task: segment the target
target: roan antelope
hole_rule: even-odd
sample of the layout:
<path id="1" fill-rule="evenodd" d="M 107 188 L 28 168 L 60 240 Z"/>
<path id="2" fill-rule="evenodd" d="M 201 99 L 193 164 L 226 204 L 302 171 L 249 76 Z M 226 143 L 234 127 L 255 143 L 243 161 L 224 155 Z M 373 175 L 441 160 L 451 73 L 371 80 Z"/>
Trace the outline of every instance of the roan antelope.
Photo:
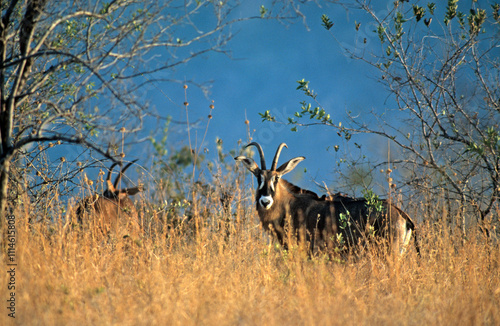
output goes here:
<path id="1" fill-rule="evenodd" d="M 283 147 L 287 147 L 285 143 L 280 144 L 272 161 L 271 170 L 267 169 L 262 148 L 258 143 L 252 142 L 244 147 L 256 146 L 260 156 L 261 167 L 251 158 L 243 156 L 234 157 L 236 161 L 240 161 L 257 178 L 258 186 L 255 197 L 257 211 L 261 222 L 265 230 L 271 230 L 282 246 L 287 247 L 287 230 L 291 230 L 298 241 L 308 241 L 310 253 L 314 252 L 314 247 L 331 252 L 336 251 L 345 252 L 353 249 L 371 239 L 388 242 L 390 251 L 402 254 L 410 241 L 411 236 L 416 227 L 410 217 L 403 211 L 386 200 L 380 200 L 378 207 L 370 207 L 365 198 L 357 199 L 340 195 L 319 197 L 316 193 L 297 187 L 281 177 L 294 169 L 306 157 L 296 157 L 277 167 L 278 158 Z M 416 252 L 420 251 L 415 237 Z"/>
<path id="2" fill-rule="evenodd" d="M 129 197 L 143 190 L 141 186 L 122 189 L 117 189 L 124 172 L 138 160 L 135 160 L 126 165 L 119 173 L 113 184 L 111 180 L 112 169 L 119 163 L 115 163 L 110 167 L 106 182 L 107 188 L 102 195 L 96 194 L 85 198 L 79 202 L 76 212 L 77 219 L 80 224 L 92 227 L 101 231 L 103 235 L 113 234 L 119 237 L 124 237 L 132 235 L 138 235 L 141 230 L 137 211 L 132 201 Z"/>

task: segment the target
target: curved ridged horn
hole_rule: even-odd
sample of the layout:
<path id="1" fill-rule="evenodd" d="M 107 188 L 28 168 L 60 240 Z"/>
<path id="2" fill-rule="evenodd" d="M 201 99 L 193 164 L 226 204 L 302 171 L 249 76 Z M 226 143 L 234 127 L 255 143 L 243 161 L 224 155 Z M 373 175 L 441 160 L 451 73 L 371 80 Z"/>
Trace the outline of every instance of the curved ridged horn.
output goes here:
<path id="1" fill-rule="evenodd" d="M 281 151 L 283 147 L 284 147 L 288 148 L 286 144 L 285 143 L 281 143 L 278 148 L 272 162 L 271 171 L 276 171 L 278 161 L 280 154 Z"/>
<path id="2" fill-rule="evenodd" d="M 253 145 L 254 146 L 256 147 L 259 153 L 261 161 L 261 170 L 266 170 L 266 164 L 263 150 L 261 146 L 256 142 L 252 142 L 245 146 L 245 148 L 246 148 Z"/>
<path id="3" fill-rule="evenodd" d="M 137 159 L 135 160 L 134 160 L 129 163 L 121 170 L 114 183 L 114 188 L 116 189 L 117 186 L 121 179 L 124 172 L 133 164 L 137 161 L 139 160 Z M 114 166 L 116 163 L 113 165 Z"/>

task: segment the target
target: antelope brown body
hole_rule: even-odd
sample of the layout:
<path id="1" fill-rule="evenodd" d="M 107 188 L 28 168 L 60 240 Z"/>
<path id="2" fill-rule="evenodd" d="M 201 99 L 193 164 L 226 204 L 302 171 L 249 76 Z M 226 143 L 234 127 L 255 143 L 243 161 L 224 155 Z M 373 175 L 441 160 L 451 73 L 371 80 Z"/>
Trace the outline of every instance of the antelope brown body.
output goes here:
<path id="1" fill-rule="evenodd" d="M 113 184 L 111 180 L 112 169 L 119 163 L 115 163 L 111 166 L 106 180 L 107 188 L 101 195 L 97 194 L 84 198 L 78 205 L 76 212 L 77 219 L 80 224 L 98 229 L 104 235 L 114 234 L 120 237 L 131 235 L 136 235 L 141 231 L 137 211 L 132 201 L 129 197 L 143 190 L 141 186 L 122 189 L 117 189 L 119 183 L 125 170 L 136 161 L 133 161 L 126 165 L 119 173 Z"/>
<path id="2" fill-rule="evenodd" d="M 263 150 L 258 143 L 252 142 L 247 147 L 253 145 L 258 149 L 261 161 L 261 168 L 253 159 L 238 155 L 235 160 L 242 162 L 248 170 L 254 174 L 258 181 L 258 188 L 256 192 L 256 206 L 259 217 L 264 229 L 270 230 L 274 233 L 281 245 L 287 246 L 287 230 L 291 230 L 298 240 L 309 242 L 311 254 L 315 247 L 329 251 L 336 249 L 346 251 L 364 243 L 369 239 L 374 238 L 388 242 L 391 250 L 399 253 L 403 253 L 409 242 L 415 226 L 410 217 L 404 212 L 386 200 L 380 201 L 379 210 L 369 206 L 365 199 L 356 199 L 340 195 L 319 197 L 316 193 L 300 188 L 281 178 L 285 174 L 293 170 L 305 157 L 293 158 L 277 168 L 277 162 L 282 148 L 287 146 L 283 142 L 278 148 L 273 161 L 271 169 L 267 171 Z M 418 246 L 415 237 L 415 242 L 418 252 Z"/>

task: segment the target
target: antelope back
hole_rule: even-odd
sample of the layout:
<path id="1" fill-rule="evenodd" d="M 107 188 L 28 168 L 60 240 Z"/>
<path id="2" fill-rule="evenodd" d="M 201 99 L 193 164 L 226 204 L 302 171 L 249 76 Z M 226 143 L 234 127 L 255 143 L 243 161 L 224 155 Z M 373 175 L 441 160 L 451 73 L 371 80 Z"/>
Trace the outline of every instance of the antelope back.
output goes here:
<path id="1" fill-rule="evenodd" d="M 326 199 L 315 212 L 310 212 L 311 216 L 326 216 L 326 218 L 318 220 L 317 228 L 323 231 L 323 236 L 316 239 L 329 247 L 333 246 L 343 248 L 347 250 L 360 245 L 362 246 L 370 242 L 386 242 L 381 248 L 389 248 L 390 251 L 398 254 L 402 254 L 409 244 L 415 225 L 408 215 L 389 201 L 385 200 L 380 200 L 380 206 L 376 209 L 370 206 L 364 198 L 353 198 L 341 195 L 337 195 Z M 329 238 L 335 238 L 335 243 L 328 244 Z M 419 252 L 418 244 L 416 243 L 417 252 Z"/>

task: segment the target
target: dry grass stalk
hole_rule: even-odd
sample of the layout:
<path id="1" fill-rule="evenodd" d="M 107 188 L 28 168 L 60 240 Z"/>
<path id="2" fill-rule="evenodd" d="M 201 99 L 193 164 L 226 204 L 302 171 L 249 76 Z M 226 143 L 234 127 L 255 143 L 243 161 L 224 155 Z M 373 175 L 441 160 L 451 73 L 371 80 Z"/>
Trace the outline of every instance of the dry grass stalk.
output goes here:
<path id="1" fill-rule="evenodd" d="M 18 233 L 16 286 L 17 310 L 15 321 L 9 318 L 5 310 L 0 316 L 0 324 L 39 325 L 201 325 L 285 325 L 343 325 L 347 324 L 374 325 L 500 325 L 500 252 L 498 243 L 470 230 L 470 237 L 462 244 L 460 233 L 450 230 L 438 223 L 423 223 L 420 227 L 422 255 L 419 259 L 413 251 L 406 252 L 404 261 L 393 256 L 382 258 L 376 255 L 364 255 L 355 261 L 335 262 L 324 256 L 307 257 L 294 245 L 287 252 L 270 244 L 256 226 L 258 219 L 249 203 L 244 201 L 227 219 L 236 224 L 228 230 L 216 227 L 214 220 L 221 212 L 218 196 L 214 197 L 206 218 L 200 211 L 197 232 L 189 233 L 172 230 L 165 234 L 145 236 L 141 246 L 132 246 L 125 250 L 119 244 L 128 240 L 119 238 L 112 242 L 97 241 L 87 232 L 78 228 L 68 231 L 65 220 L 47 225 L 40 223 L 29 225 L 30 214 L 38 214 L 20 208 L 15 213 Z M 2 296 L 7 288 L 7 277 L 1 277 L 0 285 Z M 425 216 L 425 220 L 440 221 L 440 216 Z M 236 198 L 246 190 L 237 188 Z"/>

